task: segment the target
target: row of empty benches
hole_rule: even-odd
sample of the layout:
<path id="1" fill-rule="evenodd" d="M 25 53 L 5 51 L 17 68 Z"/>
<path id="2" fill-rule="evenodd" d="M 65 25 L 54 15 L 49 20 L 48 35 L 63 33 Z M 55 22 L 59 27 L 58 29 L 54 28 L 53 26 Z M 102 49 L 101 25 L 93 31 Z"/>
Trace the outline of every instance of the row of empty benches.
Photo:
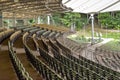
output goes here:
<path id="1" fill-rule="evenodd" d="M 30 33 L 32 35 L 34 33 L 38 31 L 39 34 L 41 31 L 43 37 L 46 37 L 46 34 L 49 34 L 49 37 L 52 37 L 54 35 L 55 37 L 59 36 L 61 33 L 58 33 L 55 30 L 54 33 L 52 31 L 45 30 L 43 31 L 43 28 L 42 29 L 37 27 L 27 27 L 25 28 L 26 27 L 14 28 L 14 29 L 11 29 L 6 31 L 1 32 L 1 34 L 2 36 L 1 36 L 2 41 L 1 42 L 3 41 L 10 36 L 9 45 L 8 45 L 9 46 L 9 54 L 14 68 L 17 74 L 19 80 L 34 80 L 29 76 L 29 73 L 25 69 L 22 64 L 21 61 L 18 58 L 15 52 L 15 49 L 13 47 L 14 45 L 14 43 L 22 35 L 23 35 L 23 33 L 27 32 Z M 43 67 L 44 68 L 46 66 L 46 69 L 50 70 L 52 75 L 50 76 L 55 75 L 55 79 L 57 76 L 56 74 L 54 74 L 54 72 L 52 70 L 50 70 L 50 68 L 48 67 L 45 64 L 41 62 L 41 67 Z M 50 80 L 52 80 L 52 76 Z M 4 33 L 4 36 L 2 34 Z M 45 66 L 42 66 L 42 65 L 45 65 Z M 5 33 L 8 32 L 8 33 Z M 57 33 L 55 34 L 55 33 Z M 13 34 L 12 33 L 13 33 Z M 50 34 L 49 33 L 50 33 Z M 44 69 L 43 69 L 44 70 Z M 45 76 L 44 76 L 45 77 Z M 58 76 L 59 77 L 59 76 Z"/>
<path id="2" fill-rule="evenodd" d="M 120 58 L 120 52 L 117 52 L 104 49 L 98 48 L 97 47 L 94 53 L 93 52 L 95 60 L 100 64 L 104 65 L 105 66 L 113 69 L 117 71 L 120 71 L 120 60 L 119 62 Z"/>
<path id="3" fill-rule="evenodd" d="M 5 38 L 3 37 L 0 38 L 4 40 L 10 36 L 9 42 L 8 47 L 9 45 L 9 53 L 11 60 L 12 63 L 17 74 L 19 80 L 33 80 L 33 79 L 26 70 L 17 56 L 14 48 L 14 43 L 22 34 L 22 40 L 24 48 L 26 53 L 25 53 L 30 63 L 34 68 L 42 77 L 42 79 L 49 80 L 120 80 L 120 73 L 110 68 L 94 62 L 85 58 L 80 55 L 77 56 L 79 57 L 74 56 L 75 52 L 79 52 L 86 47 L 78 45 L 77 44 L 63 37 L 63 35 L 66 33 L 55 30 L 52 30 L 48 28 L 46 29 L 39 27 L 22 27 L 18 28 L 14 28 L 6 31 L 9 33 L 4 33 Z M 39 54 L 42 59 L 41 59 L 37 56 L 34 54 Z M 38 53 L 34 53 L 33 49 L 32 49 L 34 46 L 34 50 Z M 30 39 L 34 41 L 32 42 L 29 44 Z M 31 45 L 34 45 L 32 48 Z M 3 34 L 2 31 L 1 33 Z M 73 45 L 75 46 L 72 46 Z"/>

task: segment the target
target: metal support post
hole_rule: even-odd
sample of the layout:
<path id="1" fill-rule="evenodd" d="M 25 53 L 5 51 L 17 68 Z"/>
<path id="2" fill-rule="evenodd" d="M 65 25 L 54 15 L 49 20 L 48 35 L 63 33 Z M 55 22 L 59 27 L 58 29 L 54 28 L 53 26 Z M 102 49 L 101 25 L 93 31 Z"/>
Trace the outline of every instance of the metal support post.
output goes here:
<path id="1" fill-rule="evenodd" d="M 90 14 L 91 18 L 91 23 L 92 21 L 91 25 L 92 23 L 92 39 L 91 44 L 94 44 L 94 14 Z"/>

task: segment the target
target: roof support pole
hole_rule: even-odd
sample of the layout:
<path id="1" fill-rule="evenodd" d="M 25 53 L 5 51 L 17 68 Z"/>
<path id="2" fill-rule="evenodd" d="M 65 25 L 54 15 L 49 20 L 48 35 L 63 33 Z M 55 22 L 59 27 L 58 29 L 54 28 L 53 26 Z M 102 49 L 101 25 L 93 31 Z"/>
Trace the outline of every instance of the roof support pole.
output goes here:
<path id="1" fill-rule="evenodd" d="M 50 25 L 50 14 L 48 14 L 47 17 L 47 24 Z"/>
<path id="2" fill-rule="evenodd" d="M 91 44 L 94 44 L 94 14 L 90 14 L 91 18 L 92 31 L 92 37 Z"/>
<path id="3" fill-rule="evenodd" d="M 8 19 L 8 24 L 7 26 L 9 29 L 10 25 L 10 19 Z"/>
<path id="4" fill-rule="evenodd" d="M 33 19 L 34 19 L 36 25 L 38 22 L 38 16 L 35 15 Z"/>
<path id="5" fill-rule="evenodd" d="M 16 13 L 13 12 L 13 27 L 16 27 Z"/>
<path id="6" fill-rule="evenodd" d="M 0 27 L 3 27 L 3 20 L 2 17 L 3 19 L 2 13 L 0 10 Z"/>
<path id="7" fill-rule="evenodd" d="M 42 17 L 38 16 L 38 23 L 36 24 L 40 24 L 41 22 L 41 18 Z"/>
<path id="8" fill-rule="evenodd" d="M 24 25 L 28 25 L 28 19 L 26 17 L 24 20 Z"/>

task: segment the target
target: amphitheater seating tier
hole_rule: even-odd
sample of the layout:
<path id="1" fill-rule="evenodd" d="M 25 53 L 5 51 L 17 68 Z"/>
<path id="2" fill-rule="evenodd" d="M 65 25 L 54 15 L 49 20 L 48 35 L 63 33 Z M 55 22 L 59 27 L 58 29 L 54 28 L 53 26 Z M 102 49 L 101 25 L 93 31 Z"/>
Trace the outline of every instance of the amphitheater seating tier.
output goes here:
<path id="1" fill-rule="evenodd" d="M 8 54 L 9 52 L 9 62 L 8 67 L 13 67 L 11 68 L 12 78 L 14 80 L 16 80 L 16 78 L 20 80 L 120 80 L 120 73 L 116 70 L 114 69 L 118 69 L 120 65 L 119 64 L 119 60 L 120 58 L 118 53 L 113 54 L 113 52 L 111 52 L 103 50 L 96 49 L 95 56 L 96 63 L 82 56 L 77 54 L 77 56 L 76 57 L 76 53 L 80 53 L 88 46 L 86 45 L 77 45 L 79 44 L 63 36 L 69 31 L 67 29 L 63 29 L 54 27 L 51 27 L 47 25 L 36 25 L 41 27 L 23 27 L 8 29 L 3 29 L 5 30 L 0 29 L 0 40 L 1 46 L 5 46 L 2 43 L 6 40 L 5 44 L 6 43 L 8 43 L 8 50 L 6 54 Z M 24 51 L 18 54 L 17 49 L 19 50 L 19 49 Z M 10 65 L 10 60 L 11 62 L 12 65 Z M 1 80 L 4 78 L 0 78 Z M 7 58 L 8 58 L 8 57 L 4 57 Z M 2 69 L 1 67 L 0 70 Z M 1 76 L 1 71 L 0 74 Z"/>

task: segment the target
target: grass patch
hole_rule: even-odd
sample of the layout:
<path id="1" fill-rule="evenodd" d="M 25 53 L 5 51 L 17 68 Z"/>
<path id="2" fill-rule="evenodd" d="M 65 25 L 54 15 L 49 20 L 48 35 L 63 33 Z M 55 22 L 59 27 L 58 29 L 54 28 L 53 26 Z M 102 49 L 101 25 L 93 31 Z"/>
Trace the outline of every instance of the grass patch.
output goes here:
<path id="1" fill-rule="evenodd" d="M 88 39 L 86 39 L 82 34 L 82 36 L 78 34 L 76 34 L 68 36 L 68 38 L 81 44 L 82 43 L 88 43 L 89 42 Z"/>
<path id="2" fill-rule="evenodd" d="M 103 34 L 103 38 L 107 38 L 105 37 L 109 38 L 120 39 L 120 33 L 118 32 L 108 32 L 106 37 L 106 33 L 101 33 Z"/>
<path id="3" fill-rule="evenodd" d="M 100 47 L 100 48 L 109 50 L 116 51 L 120 51 L 120 42 L 116 40 L 112 41 L 111 41 L 101 46 Z"/>
<path id="4" fill-rule="evenodd" d="M 79 37 L 72 38 L 74 37 L 70 38 L 69 36 L 69 40 L 70 39 L 81 44 L 84 43 L 91 43 L 91 38 Z M 95 43 L 98 43 L 104 40 L 100 39 L 102 40 L 96 39 L 94 39 Z"/>
<path id="5" fill-rule="evenodd" d="M 102 38 L 107 38 L 120 39 L 120 32 L 116 31 L 108 30 L 107 32 L 107 36 L 106 34 L 106 30 L 104 29 L 95 29 L 94 36 L 95 37 L 99 37 L 95 34 L 97 33 L 101 33 L 102 34 Z M 79 30 L 81 31 L 77 31 L 76 35 L 88 37 L 91 37 L 91 33 L 92 35 L 91 30 L 87 30 L 83 31 L 85 30 Z"/>

